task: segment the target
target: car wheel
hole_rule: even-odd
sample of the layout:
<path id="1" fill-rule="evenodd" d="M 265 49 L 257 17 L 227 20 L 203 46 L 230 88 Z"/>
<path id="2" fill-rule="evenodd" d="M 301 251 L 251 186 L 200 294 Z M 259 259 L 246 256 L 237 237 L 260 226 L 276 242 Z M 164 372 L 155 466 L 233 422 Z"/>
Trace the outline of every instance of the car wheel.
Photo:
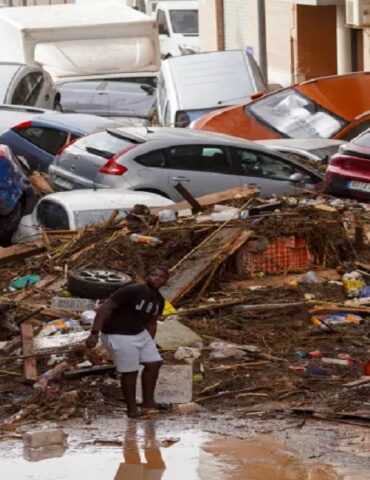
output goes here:
<path id="1" fill-rule="evenodd" d="M 99 299 L 108 297 L 118 289 L 131 283 L 132 283 L 132 278 L 128 275 L 118 271 L 98 269 L 81 269 L 83 270 L 70 271 L 68 275 L 68 289 L 71 294 L 82 298 Z"/>
<path id="2" fill-rule="evenodd" d="M 6 247 L 10 245 L 12 236 L 16 230 L 19 224 L 20 220 L 22 216 L 22 205 L 20 200 L 16 206 L 8 215 L 4 216 L 0 216 L 0 246 Z"/>

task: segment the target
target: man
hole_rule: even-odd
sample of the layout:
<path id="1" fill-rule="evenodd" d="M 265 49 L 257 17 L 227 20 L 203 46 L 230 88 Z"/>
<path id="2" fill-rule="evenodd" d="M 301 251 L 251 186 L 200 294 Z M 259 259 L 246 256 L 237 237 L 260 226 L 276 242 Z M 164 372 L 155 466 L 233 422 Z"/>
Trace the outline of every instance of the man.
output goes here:
<path id="1" fill-rule="evenodd" d="M 142 382 L 143 401 L 142 408 L 146 410 L 153 409 L 158 410 L 165 409 L 164 405 L 155 403 L 154 398 L 155 387 L 162 362 L 154 340 L 157 326 L 157 317 L 162 314 L 164 306 L 164 299 L 158 290 L 167 283 L 169 275 L 168 270 L 162 267 L 155 267 L 150 270 L 145 283 L 123 287 L 111 295 L 98 309 L 90 335 L 86 341 L 86 346 L 93 349 L 97 344 L 100 332 L 102 332 L 102 343 L 110 354 L 118 372 L 121 373 L 121 384 L 123 393 L 127 406 L 127 414 L 131 419 L 141 416 L 136 404 L 136 387 L 139 365 L 143 363 Z"/>

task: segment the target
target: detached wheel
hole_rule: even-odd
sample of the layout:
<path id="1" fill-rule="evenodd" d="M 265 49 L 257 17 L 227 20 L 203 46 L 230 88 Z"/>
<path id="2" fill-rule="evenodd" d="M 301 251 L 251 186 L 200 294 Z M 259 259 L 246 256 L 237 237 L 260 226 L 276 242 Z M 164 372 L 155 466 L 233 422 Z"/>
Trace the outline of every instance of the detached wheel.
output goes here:
<path id="1" fill-rule="evenodd" d="M 95 269 L 82 269 L 84 270 L 71 271 L 68 275 L 68 289 L 71 293 L 73 295 L 83 298 L 96 299 L 107 298 L 118 289 L 133 282 L 130 276 L 118 271 Z"/>

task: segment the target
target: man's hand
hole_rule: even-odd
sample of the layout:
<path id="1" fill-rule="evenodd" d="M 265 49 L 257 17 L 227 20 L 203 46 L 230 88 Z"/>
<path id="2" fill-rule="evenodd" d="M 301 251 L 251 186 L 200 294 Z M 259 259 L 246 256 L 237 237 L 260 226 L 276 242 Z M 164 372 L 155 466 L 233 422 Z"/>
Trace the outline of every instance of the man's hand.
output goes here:
<path id="1" fill-rule="evenodd" d="M 97 344 L 99 339 L 99 333 L 91 333 L 89 337 L 86 340 L 86 347 L 89 349 L 95 348 Z"/>

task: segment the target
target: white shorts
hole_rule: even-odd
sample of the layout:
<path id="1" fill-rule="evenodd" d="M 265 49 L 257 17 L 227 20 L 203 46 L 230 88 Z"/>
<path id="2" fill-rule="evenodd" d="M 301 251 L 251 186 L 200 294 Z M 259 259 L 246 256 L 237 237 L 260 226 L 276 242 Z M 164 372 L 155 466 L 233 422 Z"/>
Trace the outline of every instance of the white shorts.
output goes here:
<path id="1" fill-rule="evenodd" d="M 154 340 L 146 329 L 144 331 L 136 335 L 101 334 L 101 339 L 104 346 L 110 355 L 115 365 L 117 372 L 121 373 L 139 371 L 139 364 L 161 362 L 162 359 L 158 351 Z"/>

